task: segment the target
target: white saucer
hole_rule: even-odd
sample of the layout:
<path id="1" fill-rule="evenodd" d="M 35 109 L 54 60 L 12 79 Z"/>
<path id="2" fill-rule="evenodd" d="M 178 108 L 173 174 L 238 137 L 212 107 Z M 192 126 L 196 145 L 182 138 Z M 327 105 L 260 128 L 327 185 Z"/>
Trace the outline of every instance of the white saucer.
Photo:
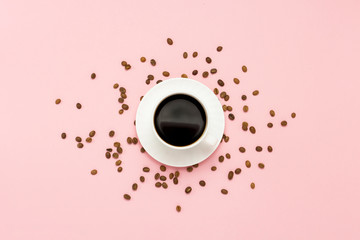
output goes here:
<path id="1" fill-rule="evenodd" d="M 199 163 L 209 157 L 217 148 L 223 136 L 225 122 L 223 110 L 221 104 L 215 94 L 205 85 L 197 81 L 185 78 L 174 78 L 162 82 L 156 85 L 147 92 L 144 96 L 138 107 L 136 117 L 136 130 L 140 142 L 148 154 L 161 163 L 171 166 L 181 167 L 190 166 Z M 203 106 L 207 116 L 207 121 L 204 133 L 196 142 L 191 145 L 183 147 L 178 147 L 170 145 L 163 141 L 158 135 L 154 126 L 154 114 L 157 107 L 160 102 L 169 96 L 175 94 L 186 94 L 191 96 L 198 100 Z"/>

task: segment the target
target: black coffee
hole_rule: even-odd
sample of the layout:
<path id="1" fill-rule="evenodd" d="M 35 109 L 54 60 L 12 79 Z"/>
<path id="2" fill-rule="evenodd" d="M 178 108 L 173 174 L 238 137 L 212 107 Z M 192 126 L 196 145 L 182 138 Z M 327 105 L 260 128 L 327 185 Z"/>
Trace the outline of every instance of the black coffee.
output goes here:
<path id="1" fill-rule="evenodd" d="M 177 94 L 169 97 L 162 101 L 157 108 L 155 113 L 154 120 L 155 128 L 160 137 L 169 144 L 176 146 L 185 146 L 193 143 L 201 137 L 206 125 L 206 114 L 201 104 L 195 99 L 187 95 L 181 94 Z"/>

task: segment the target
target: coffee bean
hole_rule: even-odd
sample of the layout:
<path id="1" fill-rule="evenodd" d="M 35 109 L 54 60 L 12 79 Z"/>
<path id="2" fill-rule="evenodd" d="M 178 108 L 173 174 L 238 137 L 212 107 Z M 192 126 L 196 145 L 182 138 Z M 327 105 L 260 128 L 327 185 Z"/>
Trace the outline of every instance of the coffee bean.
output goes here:
<path id="1" fill-rule="evenodd" d="M 116 166 L 120 166 L 122 162 L 121 160 L 117 160 L 115 163 Z"/>
<path id="2" fill-rule="evenodd" d="M 183 58 L 186 59 L 188 57 L 188 53 L 186 52 L 183 53 Z"/>
<path id="3" fill-rule="evenodd" d="M 295 118 L 296 117 L 296 113 L 294 111 L 291 115 L 292 118 Z"/>
<path id="4" fill-rule="evenodd" d="M 243 122 L 242 125 L 242 130 L 247 131 L 248 129 L 248 123 L 247 122 Z"/>
<path id="5" fill-rule="evenodd" d="M 224 160 L 225 159 L 223 155 L 222 155 L 218 157 L 218 160 L 221 164 Z"/>
<path id="6" fill-rule="evenodd" d="M 97 170 L 96 169 L 92 169 L 94 170 L 91 170 L 91 175 L 96 175 L 97 174 Z"/>
<path id="7" fill-rule="evenodd" d="M 122 109 L 120 109 L 119 112 L 120 115 L 124 113 L 124 110 Z"/>
<path id="8" fill-rule="evenodd" d="M 244 105 L 243 108 L 243 112 L 248 112 L 249 108 L 247 105 Z"/>
<path id="9" fill-rule="evenodd" d="M 116 148 L 121 146 L 120 142 L 114 142 L 113 144 L 114 148 L 115 146 Z"/>
<path id="10" fill-rule="evenodd" d="M 213 91 L 215 95 L 219 94 L 219 90 L 216 88 L 215 87 Z"/>
<path id="11" fill-rule="evenodd" d="M 144 176 L 140 176 L 139 180 L 140 178 L 140 182 L 143 182 L 141 183 L 145 182 L 145 177 Z"/>
<path id="12" fill-rule="evenodd" d="M 105 155 L 108 160 L 109 158 L 110 160 L 111 156 L 110 152 L 106 152 Z"/>
<path id="13" fill-rule="evenodd" d="M 251 189 L 254 189 L 255 187 L 255 183 L 252 182 L 250 185 Z"/>
<path id="14" fill-rule="evenodd" d="M 163 182 L 162 185 L 163 188 L 166 189 L 168 188 L 168 186 L 166 182 Z"/>
<path id="15" fill-rule="evenodd" d="M 238 174 L 237 175 L 241 173 L 241 168 L 236 168 L 234 172 L 236 173 L 234 174 Z"/>
<path id="16" fill-rule="evenodd" d="M 154 179 L 157 180 L 160 178 L 160 173 L 156 173 L 154 176 Z"/>
<path id="17" fill-rule="evenodd" d="M 173 180 L 173 182 L 176 186 L 178 183 L 178 178 L 176 176 Z"/>
<path id="18" fill-rule="evenodd" d="M 195 77 L 198 73 L 198 70 L 193 70 L 192 73 Z"/>
<path id="19" fill-rule="evenodd" d="M 126 104 L 122 104 L 122 109 L 127 110 L 129 109 L 129 106 Z"/>
<path id="20" fill-rule="evenodd" d="M 227 110 L 227 106 L 226 105 L 222 105 L 222 108 L 224 112 Z"/>
<path id="21" fill-rule="evenodd" d="M 156 182 L 155 185 L 155 187 L 160 188 L 162 186 L 161 182 Z"/>
<path id="22" fill-rule="evenodd" d="M 272 152 L 273 150 L 272 146 L 268 146 L 267 148 L 268 152 Z"/>
<path id="23" fill-rule="evenodd" d="M 246 66 L 242 66 L 242 70 L 244 73 L 247 72 L 247 67 Z"/>
<path id="24" fill-rule="evenodd" d="M 156 80 L 156 84 L 158 84 L 162 82 L 162 80 L 158 80 L 157 82 Z"/>
<path id="25" fill-rule="evenodd" d="M 248 160 L 245 161 L 245 166 L 248 168 L 252 167 L 251 166 L 251 162 Z"/>
<path id="26" fill-rule="evenodd" d="M 118 167 L 117 170 L 119 173 L 122 172 L 123 168 L 122 167 Z"/>
<path id="27" fill-rule="evenodd" d="M 171 38 L 167 38 L 167 42 L 169 45 L 173 45 L 173 40 Z"/>
<path id="28" fill-rule="evenodd" d="M 148 79 L 144 82 L 148 85 L 150 84 L 150 80 Z"/>
<path id="29" fill-rule="evenodd" d="M 154 80 L 154 76 L 150 74 L 147 76 L 147 79 L 152 80 Z"/>
<path id="30" fill-rule="evenodd" d="M 142 95 L 140 98 L 140 102 L 143 98 L 143 97 Z"/>
<path id="31" fill-rule="evenodd" d="M 150 63 L 152 66 L 156 66 L 156 62 L 153 58 L 152 60 L 151 58 Z"/>
<path id="32" fill-rule="evenodd" d="M 227 106 L 226 109 L 228 111 L 232 111 L 232 107 L 231 106 Z"/>
<path id="33" fill-rule="evenodd" d="M 235 118 L 234 114 L 230 113 L 228 116 L 228 117 L 230 120 L 234 120 Z"/>
<path id="34" fill-rule="evenodd" d="M 189 166 L 191 167 L 187 167 L 187 170 L 188 172 L 192 172 L 193 171 L 193 167 Z"/>
<path id="35" fill-rule="evenodd" d="M 162 181 L 166 181 L 167 177 L 166 179 L 166 176 L 162 175 L 161 177 L 160 175 L 160 180 Z"/>
<path id="36" fill-rule="evenodd" d="M 121 98 L 126 99 L 127 97 L 126 93 L 121 93 L 121 96 L 120 94 Z"/>
<path id="37" fill-rule="evenodd" d="M 125 67 L 125 70 L 127 70 L 131 69 L 131 65 L 129 64 L 128 63 Z"/>
<path id="38" fill-rule="evenodd" d="M 120 97 L 119 99 L 118 97 L 118 102 L 121 103 L 125 102 L 124 101 L 124 99 Z"/>
<path id="39" fill-rule="evenodd" d="M 217 69 L 216 68 L 212 68 L 210 71 L 211 74 L 216 74 L 217 73 Z"/>
<path id="40" fill-rule="evenodd" d="M 273 123 L 269 122 L 267 125 L 268 128 L 272 128 L 273 127 Z"/>
<path id="41" fill-rule="evenodd" d="M 161 164 L 160 169 L 162 172 L 166 171 L 166 166 L 162 165 Z"/>
<path id="42" fill-rule="evenodd" d="M 89 132 L 89 137 L 94 137 L 96 133 L 93 129 L 92 131 Z"/>
<path id="43" fill-rule="evenodd" d="M 225 136 L 224 140 L 226 144 L 229 140 L 229 136 Z"/>
<path id="44" fill-rule="evenodd" d="M 112 148 L 107 148 L 106 151 L 111 152 L 112 152 Z"/>
<path id="45" fill-rule="evenodd" d="M 95 79 L 96 78 L 96 74 L 94 73 L 91 74 L 91 79 Z"/>
<path id="46" fill-rule="evenodd" d="M 234 78 L 233 80 L 235 84 L 239 84 L 240 82 L 241 81 L 237 78 Z"/>
<path id="47" fill-rule="evenodd" d="M 281 122 L 281 126 L 285 127 L 286 125 L 287 127 L 287 120 L 286 122 L 285 120 Z"/>
<path id="48" fill-rule="evenodd" d="M 170 76 L 170 73 L 167 71 L 163 71 L 162 75 L 163 73 L 163 76 L 168 77 Z"/>
<path id="49" fill-rule="evenodd" d="M 210 57 L 206 57 L 206 61 L 209 65 L 212 61 L 212 59 Z"/>
<path id="50" fill-rule="evenodd" d="M 117 147 L 116 151 L 120 154 L 122 154 L 123 150 L 121 147 Z"/>
<path id="51" fill-rule="evenodd" d="M 200 180 L 199 183 L 200 186 L 204 187 L 206 184 L 207 183 L 203 180 Z"/>
<path id="52" fill-rule="evenodd" d="M 113 137 L 115 135 L 115 131 L 111 130 L 110 132 L 109 130 L 109 137 Z"/>
<path id="53" fill-rule="evenodd" d="M 274 110 L 270 110 L 269 113 L 271 117 L 274 117 L 275 115 L 275 111 Z"/>
<path id="54" fill-rule="evenodd" d="M 193 52 L 192 56 L 194 57 L 192 58 L 196 58 L 198 56 L 198 52 Z"/>
<path id="55" fill-rule="evenodd" d="M 138 184 L 137 183 L 133 183 L 132 188 L 133 191 L 136 191 L 138 187 Z"/>
<path id="56" fill-rule="evenodd" d="M 144 153 L 145 151 L 145 149 L 143 147 L 140 149 L 141 153 Z"/>
<path id="57" fill-rule="evenodd" d="M 229 194 L 228 193 L 228 190 L 226 189 L 221 189 L 221 193 L 225 195 Z"/>
<path id="58" fill-rule="evenodd" d="M 192 191 L 192 188 L 189 186 L 185 188 L 185 193 L 188 194 Z"/>
<path id="59" fill-rule="evenodd" d="M 146 58 L 145 57 L 141 57 L 140 60 L 142 62 L 146 62 Z"/>
<path id="60" fill-rule="evenodd" d="M 78 143 L 77 146 L 79 148 L 83 148 L 84 144 L 83 146 L 83 143 Z"/>
<path id="61" fill-rule="evenodd" d="M 218 52 L 221 52 L 223 48 L 222 46 L 218 46 L 217 49 Z"/>
<path id="62" fill-rule="evenodd" d="M 179 178 L 178 177 L 180 176 L 180 172 L 179 171 L 175 171 L 175 177 Z"/>
<path id="63" fill-rule="evenodd" d="M 262 151 L 262 147 L 260 146 L 256 146 L 255 150 L 258 152 L 261 152 Z"/>
<path id="64" fill-rule="evenodd" d="M 220 78 L 217 82 L 219 86 L 223 87 L 225 84 Z"/>
<path id="65" fill-rule="evenodd" d="M 260 169 L 264 169 L 265 165 L 263 163 L 259 163 L 258 166 Z"/>
<path id="66" fill-rule="evenodd" d="M 91 137 L 87 137 L 85 141 L 88 143 L 91 143 L 92 142 L 92 138 Z"/>
<path id="67" fill-rule="evenodd" d="M 137 144 L 138 142 L 138 140 L 135 136 L 132 140 L 133 145 L 134 144 Z"/>
<path id="68" fill-rule="evenodd" d="M 75 138 L 76 142 L 81 142 L 82 140 L 82 138 L 78 136 Z"/>
<path id="69" fill-rule="evenodd" d="M 205 79 L 206 78 L 209 76 L 209 72 L 205 71 L 204 71 L 202 75 Z"/>
<path id="70" fill-rule="evenodd" d="M 150 172 L 150 168 L 148 167 L 144 167 L 143 170 L 145 172 Z"/>
<path id="71" fill-rule="evenodd" d="M 55 104 L 60 104 L 61 103 L 61 99 L 56 99 L 55 102 Z"/>
<path id="72" fill-rule="evenodd" d="M 226 153 L 225 156 L 228 160 L 229 159 L 231 158 L 231 155 L 228 153 Z"/>
<path id="73" fill-rule="evenodd" d="M 254 90 L 252 94 L 254 95 L 252 96 L 256 96 L 260 93 L 259 92 L 258 90 Z"/>
<path id="74" fill-rule="evenodd" d="M 169 179 L 171 179 L 171 181 L 174 177 L 174 173 L 170 173 L 169 175 Z"/>
<path id="75" fill-rule="evenodd" d="M 181 77 L 183 78 L 187 78 L 189 77 L 185 74 L 182 74 Z"/>
<path id="76" fill-rule="evenodd" d="M 181 212 L 181 206 L 179 205 L 176 206 L 176 211 L 179 212 Z"/>
<path id="77" fill-rule="evenodd" d="M 230 98 L 229 94 L 228 96 L 227 94 L 224 98 L 225 101 L 228 101 Z"/>
<path id="78" fill-rule="evenodd" d="M 66 139 L 66 135 L 67 137 L 66 133 L 63 132 L 61 135 L 62 140 L 63 139 Z"/>
<path id="79" fill-rule="evenodd" d="M 226 96 L 226 92 L 221 92 L 220 94 L 220 98 L 224 98 Z"/>
<path id="80" fill-rule="evenodd" d="M 256 131 L 255 127 L 251 126 L 250 125 L 249 131 L 253 134 L 257 133 L 256 132 Z"/>
<path id="81" fill-rule="evenodd" d="M 127 137 L 127 143 L 130 144 L 132 143 L 132 138 L 131 137 Z"/>
<path id="82" fill-rule="evenodd" d="M 119 86 L 118 82 L 117 84 L 116 82 L 113 86 L 114 89 L 117 89 Z"/>
<path id="83" fill-rule="evenodd" d="M 115 151 L 112 155 L 113 158 L 116 159 L 119 157 L 119 154 L 116 152 Z"/>
<path id="84" fill-rule="evenodd" d="M 247 98 L 247 96 L 246 95 L 242 95 L 241 98 L 244 102 Z"/>
<path id="85" fill-rule="evenodd" d="M 243 153 L 247 150 L 243 147 L 240 147 L 239 150 L 242 154 Z"/>
<path id="86" fill-rule="evenodd" d="M 233 171 L 229 171 L 228 174 L 228 179 L 231 180 L 233 179 L 234 173 Z"/>
<path id="87" fill-rule="evenodd" d="M 127 62 L 126 61 L 122 61 L 121 64 L 121 65 L 125 67 L 127 64 Z"/>
<path id="88" fill-rule="evenodd" d="M 124 194 L 124 196 L 123 196 L 125 200 L 130 200 L 131 198 L 132 197 L 128 194 Z"/>
<path id="89" fill-rule="evenodd" d="M 216 166 L 212 166 L 211 169 L 211 171 L 216 171 L 217 169 L 217 167 Z"/>
<path id="90" fill-rule="evenodd" d="M 195 167 L 193 168 L 198 168 L 199 164 L 195 164 L 191 166 Z"/>
<path id="91" fill-rule="evenodd" d="M 77 103 L 76 106 L 77 109 L 81 109 L 82 107 L 83 106 L 79 103 Z"/>

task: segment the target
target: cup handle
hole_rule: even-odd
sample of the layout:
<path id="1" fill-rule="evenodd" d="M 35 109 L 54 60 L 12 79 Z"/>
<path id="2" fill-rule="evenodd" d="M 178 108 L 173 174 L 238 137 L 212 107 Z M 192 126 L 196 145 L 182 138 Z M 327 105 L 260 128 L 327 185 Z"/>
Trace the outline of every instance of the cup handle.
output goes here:
<path id="1" fill-rule="evenodd" d="M 206 145 L 211 146 L 215 146 L 217 142 L 217 140 L 214 136 L 210 135 L 209 135 L 204 139 L 206 144 Z"/>

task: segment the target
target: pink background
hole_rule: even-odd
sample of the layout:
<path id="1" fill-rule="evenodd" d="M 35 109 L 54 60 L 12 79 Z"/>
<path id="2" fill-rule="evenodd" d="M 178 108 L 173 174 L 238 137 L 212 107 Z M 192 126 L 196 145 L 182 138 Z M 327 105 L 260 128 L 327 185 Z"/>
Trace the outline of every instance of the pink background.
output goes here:
<path id="1" fill-rule="evenodd" d="M 360 203 L 359 100 L 360 1 L 234 1 L 14 1 L 1 0 L 0 5 L 0 162 L 0 239 L 281 239 L 360 239 Z M 127 136 L 135 136 L 134 119 L 139 98 L 151 87 L 144 84 L 147 74 L 152 73 L 159 79 L 161 71 L 168 70 L 173 77 L 198 69 L 202 71 L 210 69 L 203 59 L 207 56 L 213 57 L 213 65 L 219 69 L 218 74 L 205 80 L 198 76 L 193 78 L 214 88 L 219 77 L 225 81 L 236 118 L 233 122 L 227 120 L 225 133 L 231 137 L 229 143 L 221 144 L 216 153 L 191 173 L 181 169 L 180 185 L 169 184 L 168 190 L 154 188 L 153 175 L 159 164 L 147 155 L 139 153 L 140 146 L 128 146 L 125 142 Z M 111 129 L 116 130 L 116 139 L 122 142 L 125 150 L 122 156 L 124 170 L 121 174 L 117 173 L 114 161 L 105 159 L 103 150 L 113 142 L 106 134 Z M 127 88 L 129 110 L 122 116 L 118 115 L 117 92 L 111 88 L 116 81 Z M 143 166 L 148 166 L 153 170 L 128 203 L 121 196 L 131 190 L 131 184 L 138 180 Z M 97 131 L 94 141 L 80 150 L 76 148 L 74 137 L 78 135 L 84 137 L 93 129 Z M 257 127 L 257 134 L 244 133 L 239 125 L 242 120 L 246 120 Z M 143 55 L 158 60 L 157 68 L 140 63 L 138 59 Z M 240 166 L 244 171 L 231 181 L 226 180 L 227 171 Z M 274 153 L 257 153 L 253 150 L 256 145 L 268 146 L 274 146 Z M 199 51 L 198 59 L 181 59 L 182 51 Z M 241 96 L 248 93 L 249 114 L 243 114 Z M 228 151 L 233 157 L 220 165 L 216 157 Z M 133 65 L 131 71 L 125 72 L 119 63 L 125 59 Z M 183 189 L 188 185 L 193 186 L 193 192 L 187 196 Z M 272 108 L 276 109 L 277 116 L 271 120 L 268 112 Z M 254 166 L 246 170 L 243 162 L 250 159 Z M 259 97 L 251 97 L 250 92 L 255 89 L 261 90 Z M 174 39 L 174 46 L 168 46 L 165 39 L 170 36 Z M 243 155 L 237 150 L 242 144 L 249 150 Z M 237 87 L 230 80 L 236 76 L 242 81 Z M 284 118 L 290 123 L 283 129 L 278 125 Z M 203 189 L 197 184 L 200 179 L 206 180 L 207 186 Z M 64 131 L 68 133 L 68 140 L 61 140 L 59 134 Z M 272 129 L 266 128 L 266 123 L 272 120 L 276 126 Z M 254 165 L 263 161 L 266 167 L 263 171 Z M 84 104 L 81 112 L 74 107 L 77 102 Z M 224 187 L 230 191 L 226 197 L 219 192 Z M 240 67 L 248 65 L 249 73 L 243 74 Z M 96 177 L 88 173 L 95 167 L 99 172 Z M 214 50 L 220 44 L 225 48 L 220 54 Z M 58 107 L 53 102 L 59 96 L 63 101 Z M 184 209 L 180 214 L 175 211 L 177 203 Z M 98 77 L 93 82 L 89 76 L 94 71 Z M 218 165 L 218 171 L 210 172 L 211 165 Z M 288 117 L 294 111 L 298 114 L 296 120 Z M 253 180 L 256 184 L 255 190 L 251 190 L 249 185 Z"/>

